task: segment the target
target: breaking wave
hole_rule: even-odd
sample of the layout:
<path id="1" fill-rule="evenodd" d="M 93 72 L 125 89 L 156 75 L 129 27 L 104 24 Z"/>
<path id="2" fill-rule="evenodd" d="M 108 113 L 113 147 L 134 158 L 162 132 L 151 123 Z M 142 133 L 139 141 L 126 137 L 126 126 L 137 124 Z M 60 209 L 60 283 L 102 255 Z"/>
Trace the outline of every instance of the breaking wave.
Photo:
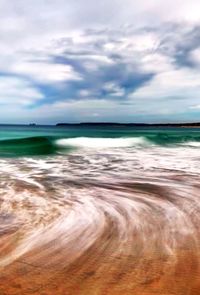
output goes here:
<path id="1" fill-rule="evenodd" d="M 183 146 L 189 146 L 197 149 L 200 145 L 200 136 L 194 135 L 189 136 L 181 135 L 170 135 L 163 133 L 157 133 L 159 134 L 141 136 L 123 137 L 110 138 L 106 137 L 72 137 L 68 138 L 48 137 L 42 136 L 21 138 L 2 140 L 0 140 L 0 157 L 6 157 L 25 156 L 44 155 L 59 154 L 63 153 L 66 154 L 74 149 L 85 148 L 93 149 L 126 148 L 148 148 L 156 145 L 159 146 L 168 146 L 172 147 Z"/>
<path id="2" fill-rule="evenodd" d="M 56 144 L 61 147 L 66 147 L 73 146 L 71 147 L 91 148 L 119 148 L 135 146 L 147 146 L 151 143 L 143 137 L 127 138 L 97 138 L 81 137 L 77 137 L 79 138 L 60 139 L 56 141 Z"/>

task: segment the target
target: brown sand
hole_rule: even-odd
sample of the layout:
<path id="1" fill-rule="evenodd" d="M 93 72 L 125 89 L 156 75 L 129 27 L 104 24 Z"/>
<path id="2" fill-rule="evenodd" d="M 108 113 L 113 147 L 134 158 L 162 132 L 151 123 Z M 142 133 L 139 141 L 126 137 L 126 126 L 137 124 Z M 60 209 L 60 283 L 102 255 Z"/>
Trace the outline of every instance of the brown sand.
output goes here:
<path id="1" fill-rule="evenodd" d="M 131 294 L 138 295 L 196 295 L 200 294 L 200 272 L 197 260 L 198 254 L 192 250 L 193 245 L 188 245 L 188 249 L 181 249 L 172 255 L 165 255 L 160 253 L 163 251 L 153 252 L 154 249 L 150 249 L 141 253 L 139 249 L 131 254 L 119 253 L 112 253 L 112 249 L 116 248 L 115 232 L 110 232 L 107 230 L 100 239 L 83 254 L 72 263 L 68 265 L 69 256 L 67 249 L 58 248 L 59 250 L 53 251 L 57 242 L 56 240 L 45 248 L 40 248 L 28 253 L 9 265 L 1 269 L 0 280 L 0 295 L 24 295 L 28 294 L 47 295 L 69 295 L 73 294 L 88 295 L 127 295 Z M 6 244 L 6 238 L 2 236 L 2 242 Z"/>

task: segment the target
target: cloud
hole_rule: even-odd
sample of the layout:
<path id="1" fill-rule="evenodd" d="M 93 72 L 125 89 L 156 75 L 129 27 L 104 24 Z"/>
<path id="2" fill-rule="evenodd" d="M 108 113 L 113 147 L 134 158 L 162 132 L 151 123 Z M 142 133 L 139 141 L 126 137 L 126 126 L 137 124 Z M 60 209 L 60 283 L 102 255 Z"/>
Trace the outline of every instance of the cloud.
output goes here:
<path id="1" fill-rule="evenodd" d="M 3 106 L 0 110 L 0 116 L 8 121 L 24 122 L 30 119 L 48 123 L 67 117 L 71 121 L 92 120 L 152 120 L 153 115 L 156 121 L 165 118 L 192 118 L 194 111 L 190 106 L 198 106 L 200 85 L 199 67 L 200 63 L 200 19 L 199 14 L 200 4 L 199 0 L 156 1 L 134 0 L 103 0 L 97 3 L 91 0 L 80 1 L 64 0 L 52 1 L 48 0 L 42 1 L 36 0 L 31 3 L 24 0 L 19 0 L 14 3 L 0 0 L 0 15 L 1 19 L 0 36 L 1 41 L 0 48 L 0 102 Z"/>
<path id="2" fill-rule="evenodd" d="M 200 104 L 196 105 L 190 106 L 190 109 L 198 109 L 196 110 L 200 109 Z"/>
<path id="3" fill-rule="evenodd" d="M 192 98 L 196 97 L 199 98 L 200 84 L 200 73 L 197 71 L 190 71 L 187 69 L 176 69 L 178 70 L 173 70 L 160 73 L 153 78 L 149 84 L 139 89 L 130 96 L 135 97 L 145 98 L 152 97 L 159 100 L 168 96 L 172 98 L 178 96 L 183 98 L 188 98 L 193 97 Z"/>
<path id="4" fill-rule="evenodd" d="M 81 80 L 81 77 L 73 70 L 72 66 L 68 65 L 57 64 L 42 62 L 23 62 L 15 64 L 12 67 L 10 72 L 21 75 L 28 77 L 30 77 L 32 80 L 40 82 L 44 84 L 47 83 L 53 83 L 72 80 Z"/>
<path id="5" fill-rule="evenodd" d="M 22 79 L 17 78 L 13 77 L 0 77 L 0 105 L 9 105 L 9 109 L 12 105 L 24 106 L 28 106 L 38 101 L 39 100 L 44 98 L 43 94 L 33 87 L 32 87 L 30 83 Z"/>

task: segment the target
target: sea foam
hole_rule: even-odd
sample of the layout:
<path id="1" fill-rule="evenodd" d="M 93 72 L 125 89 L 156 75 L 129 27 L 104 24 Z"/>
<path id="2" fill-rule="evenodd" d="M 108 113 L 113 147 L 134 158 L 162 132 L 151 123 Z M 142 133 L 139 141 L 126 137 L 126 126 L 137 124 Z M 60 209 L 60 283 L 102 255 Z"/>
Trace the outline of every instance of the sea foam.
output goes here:
<path id="1" fill-rule="evenodd" d="M 59 139 L 56 141 L 56 145 L 60 147 L 70 147 L 68 146 L 83 148 L 119 148 L 135 146 L 145 146 L 150 145 L 150 142 L 146 139 L 144 137 L 126 138 L 120 137 L 122 138 L 101 138 L 81 137 L 76 137 L 78 138 Z"/>

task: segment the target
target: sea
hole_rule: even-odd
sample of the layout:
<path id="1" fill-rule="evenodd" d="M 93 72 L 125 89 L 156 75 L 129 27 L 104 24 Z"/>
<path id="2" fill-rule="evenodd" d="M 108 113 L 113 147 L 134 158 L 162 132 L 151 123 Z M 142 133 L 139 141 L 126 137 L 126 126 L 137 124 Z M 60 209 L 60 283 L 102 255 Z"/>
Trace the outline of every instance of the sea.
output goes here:
<path id="1" fill-rule="evenodd" d="M 0 268 L 4 269 L 4 280 L 0 284 L 1 294 L 19 294 L 28 294 L 29 286 L 36 287 L 36 294 L 75 294 L 200 294 L 194 290 L 199 290 L 200 233 L 200 129 L 196 128 L 151 127 L 101 126 L 42 126 L 0 125 Z M 27 280 L 22 283 L 19 291 L 16 282 L 22 281 L 24 267 Z M 9 292 L 5 278 L 10 281 Z"/>

